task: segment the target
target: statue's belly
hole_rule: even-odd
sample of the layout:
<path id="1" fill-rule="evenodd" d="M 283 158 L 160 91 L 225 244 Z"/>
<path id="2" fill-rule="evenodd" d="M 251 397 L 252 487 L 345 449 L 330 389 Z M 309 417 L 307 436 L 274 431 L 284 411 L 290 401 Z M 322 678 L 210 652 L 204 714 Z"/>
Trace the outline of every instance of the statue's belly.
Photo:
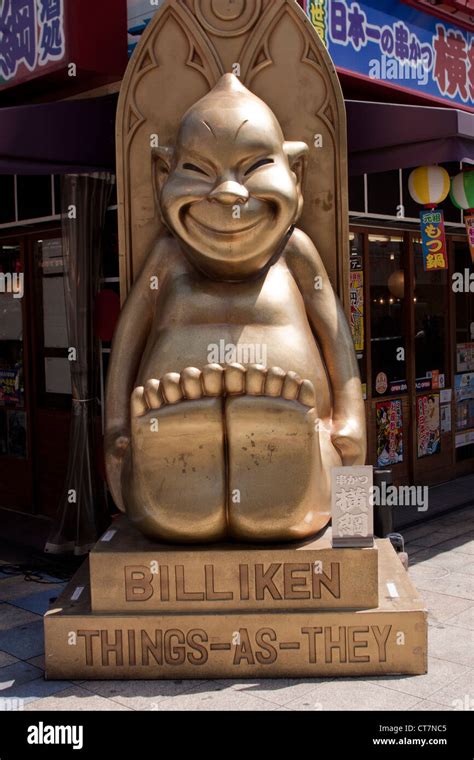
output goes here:
<path id="1" fill-rule="evenodd" d="M 314 383 L 318 398 L 318 413 L 325 417 L 330 414 L 330 393 L 326 374 L 320 354 L 309 325 L 252 325 L 186 324 L 159 329 L 151 335 L 139 371 L 136 385 L 142 385 L 152 378 L 159 379 L 168 372 L 179 372 L 188 367 L 201 368 L 210 363 L 228 364 L 236 362 L 246 365 L 256 363 L 269 367 L 277 366 L 286 371 L 295 371 L 304 379 L 309 379 Z"/>

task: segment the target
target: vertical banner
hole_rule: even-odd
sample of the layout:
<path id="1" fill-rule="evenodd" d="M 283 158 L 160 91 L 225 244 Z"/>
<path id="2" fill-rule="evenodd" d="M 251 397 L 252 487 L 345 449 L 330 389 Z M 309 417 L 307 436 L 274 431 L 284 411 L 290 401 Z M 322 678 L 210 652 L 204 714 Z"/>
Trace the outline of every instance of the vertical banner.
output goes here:
<path id="1" fill-rule="evenodd" d="M 351 327 L 355 350 L 357 352 L 364 352 L 364 282 L 363 280 L 364 276 L 362 271 L 352 271 L 350 274 L 350 292 L 351 314 Z"/>
<path id="2" fill-rule="evenodd" d="M 470 214 L 465 217 L 465 221 L 468 241 L 470 249 L 472 261 L 474 264 L 474 214 Z"/>
<path id="3" fill-rule="evenodd" d="M 432 394 L 429 396 L 422 396 L 417 399 L 417 440 L 418 458 L 422 458 L 434 455 L 441 452 L 440 421 L 440 394 Z"/>
<path id="4" fill-rule="evenodd" d="M 377 403 L 376 408 L 377 436 L 377 466 L 382 467 L 397 464 L 403 462 L 403 433 L 402 400 L 391 400 Z"/>
<path id="5" fill-rule="evenodd" d="M 429 210 L 424 210 L 420 213 L 424 267 L 424 271 L 447 270 L 448 268 L 447 250 L 444 219 L 444 214 L 442 209 L 431 209 Z"/>

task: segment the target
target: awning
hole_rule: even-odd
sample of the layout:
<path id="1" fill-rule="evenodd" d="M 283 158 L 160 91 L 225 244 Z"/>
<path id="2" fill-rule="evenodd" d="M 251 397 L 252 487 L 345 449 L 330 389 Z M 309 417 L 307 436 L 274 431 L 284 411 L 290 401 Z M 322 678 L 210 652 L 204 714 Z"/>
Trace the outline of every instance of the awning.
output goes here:
<path id="1" fill-rule="evenodd" d="M 48 174 L 87 173 L 99 171 L 115 171 L 115 118 L 117 95 L 98 98 L 82 99 L 0 109 L 0 174 Z"/>
<path id="2" fill-rule="evenodd" d="M 346 104 L 348 128 L 349 171 L 351 175 L 380 172 L 394 169 L 415 167 L 423 164 L 442 163 L 456 161 L 474 161 L 474 114 L 451 108 L 430 107 L 347 100 Z"/>
<path id="3" fill-rule="evenodd" d="M 98 171 L 115 171 L 115 119 L 117 95 L 98 98 L 89 98 L 0 109 L 0 174 L 45 174 L 88 173 Z M 347 100 L 349 167 L 351 176 L 417 166 L 421 164 L 440 163 L 455 161 L 474 161 L 474 114 L 450 108 L 429 107 Z"/>

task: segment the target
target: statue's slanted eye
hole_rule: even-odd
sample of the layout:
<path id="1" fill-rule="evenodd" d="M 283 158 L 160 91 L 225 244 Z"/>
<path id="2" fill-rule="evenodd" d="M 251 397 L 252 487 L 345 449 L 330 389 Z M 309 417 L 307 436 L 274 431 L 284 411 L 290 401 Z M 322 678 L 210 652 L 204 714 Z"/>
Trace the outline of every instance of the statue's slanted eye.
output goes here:
<path id="1" fill-rule="evenodd" d="M 203 175 L 209 177 L 209 173 L 208 175 L 204 170 L 197 166 L 191 163 L 186 163 L 184 164 L 183 165 L 183 169 L 195 172 Z"/>
<path id="2" fill-rule="evenodd" d="M 257 162 L 250 167 L 245 173 L 245 177 L 249 175 L 261 167 L 275 163 L 273 159 L 267 158 L 266 159 L 262 159 Z"/>

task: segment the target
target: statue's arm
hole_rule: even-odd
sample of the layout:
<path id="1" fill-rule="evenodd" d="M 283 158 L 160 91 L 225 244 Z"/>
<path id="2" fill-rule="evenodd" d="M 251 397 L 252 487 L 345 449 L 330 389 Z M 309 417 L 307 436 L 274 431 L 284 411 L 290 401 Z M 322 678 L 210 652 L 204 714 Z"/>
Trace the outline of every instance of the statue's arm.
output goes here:
<path id="1" fill-rule="evenodd" d="M 295 230 L 285 252 L 285 259 L 303 297 L 308 318 L 322 354 L 329 377 L 332 394 L 332 441 L 341 454 L 344 465 L 364 464 L 366 457 L 366 429 L 365 414 L 360 377 L 350 329 L 342 306 L 333 289 L 322 261 L 314 245 L 308 236 L 300 230 Z"/>
<path id="2" fill-rule="evenodd" d="M 163 243 L 159 242 L 148 257 L 130 292 L 123 308 L 114 334 L 107 378 L 105 413 L 105 458 L 108 484 L 116 506 L 124 512 L 121 484 L 122 465 L 130 443 L 130 397 L 134 388 L 139 367 L 150 332 L 162 281 L 163 263 L 164 256 Z M 152 278 L 158 277 L 158 290 L 152 287 Z"/>

